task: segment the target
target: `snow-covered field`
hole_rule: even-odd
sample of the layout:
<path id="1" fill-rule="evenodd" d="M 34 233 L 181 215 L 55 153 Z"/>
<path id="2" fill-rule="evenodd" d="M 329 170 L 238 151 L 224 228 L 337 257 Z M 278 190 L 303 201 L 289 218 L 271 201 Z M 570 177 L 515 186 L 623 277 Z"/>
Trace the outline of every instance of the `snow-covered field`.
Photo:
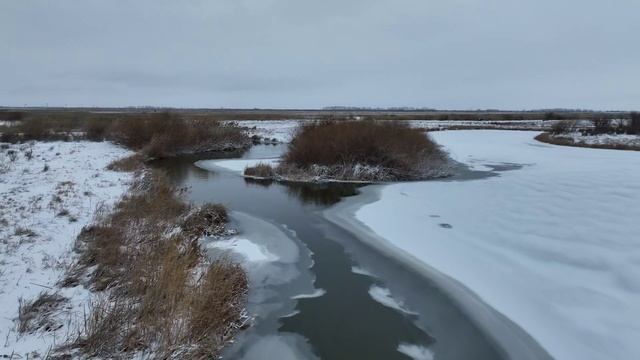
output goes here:
<path id="1" fill-rule="evenodd" d="M 492 307 L 523 328 L 556 359 L 640 359 L 640 237 L 640 153 L 623 151 L 566 147 L 542 144 L 533 139 L 537 132 L 486 131 L 451 131 L 431 134 L 454 158 L 476 170 L 488 171 L 491 166 L 507 165 L 499 175 L 476 180 L 403 183 L 378 187 L 380 199 L 357 210 L 355 217 L 388 242 L 397 255 L 440 272 L 461 283 Z"/>
<path id="2" fill-rule="evenodd" d="M 411 120 L 407 122 L 413 127 L 431 130 L 445 130 L 452 127 L 457 128 L 485 128 L 498 129 L 502 128 L 505 129 L 518 130 L 527 129 L 531 130 L 535 129 L 546 130 L 551 128 L 555 121 L 531 120 L 496 120 L 492 121 L 476 120 Z"/>
<path id="3" fill-rule="evenodd" d="M 580 143 L 588 145 L 621 145 L 640 148 L 640 135 L 616 134 L 583 135 L 579 132 L 572 132 L 574 133 L 556 135 L 553 137 L 560 138 L 571 139 L 575 143 Z"/>
<path id="4" fill-rule="evenodd" d="M 248 129 L 249 136 L 257 135 L 264 138 L 271 139 L 275 139 L 276 141 L 285 143 L 290 142 L 295 131 L 299 124 L 305 123 L 308 120 L 243 120 L 237 122 L 239 125 Z"/>
<path id="5" fill-rule="evenodd" d="M 476 128 L 481 127 L 488 128 L 520 130 L 524 129 L 549 130 L 555 121 L 531 120 L 503 120 L 491 121 L 469 120 L 408 120 L 407 122 L 411 127 L 429 130 L 443 130 L 451 127 L 458 128 Z M 269 139 L 274 139 L 279 142 L 287 143 L 291 141 L 295 131 L 299 125 L 313 120 L 243 120 L 236 122 L 241 126 L 247 128 L 250 136 L 255 135 Z"/>
<path id="6" fill-rule="evenodd" d="M 132 154 L 127 150 L 109 143 L 83 142 L 37 142 L 20 145 L 3 145 L 0 153 L 0 357 L 27 358 L 33 358 L 36 352 L 41 356 L 46 355 L 49 349 L 62 341 L 69 332 L 73 332 L 81 319 L 84 303 L 89 293 L 81 287 L 69 288 L 57 292 L 70 300 L 54 310 L 56 320 L 49 332 L 39 331 L 29 334 L 18 334 L 15 320 L 18 316 L 19 300 L 33 300 L 42 292 L 56 293 L 55 283 L 62 277 L 66 266 L 71 260 L 71 251 L 75 240 L 82 227 L 90 222 L 96 209 L 102 205 L 111 205 L 125 192 L 131 179 L 130 175 L 105 170 L 105 166 L 114 160 Z"/>

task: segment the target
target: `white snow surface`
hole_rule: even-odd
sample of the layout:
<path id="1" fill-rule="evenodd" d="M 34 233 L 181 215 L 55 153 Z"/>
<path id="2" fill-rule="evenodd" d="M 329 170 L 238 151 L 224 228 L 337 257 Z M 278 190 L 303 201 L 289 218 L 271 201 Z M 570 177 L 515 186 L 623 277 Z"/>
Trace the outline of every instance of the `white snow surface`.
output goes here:
<path id="1" fill-rule="evenodd" d="M 259 164 L 266 164 L 274 166 L 277 166 L 279 159 L 269 158 L 271 159 L 240 159 L 218 160 L 204 160 L 198 161 L 194 164 L 201 168 L 206 170 L 210 170 L 214 171 L 218 169 L 222 169 L 229 170 L 236 173 L 243 174 L 246 168 L 255 166 Z"/>
<path id="2" fill-rule="evenodd" d="M 131 154 L 129 151 L 109 143 L 83 142 L 37 142 L 20 145 L 4 145 L 0 152 L 0 340 L 0 357 L 27 358 L 33 358 L 35 352 L 44 357 L 50 349 L 64 340 L 66 333 L 75 331 L 82 316 L 83 307 L 90 293 L 81 287 L 56 290 L 55 283 L 62 278 L 66 265 L 71 261 L 71 251 L 75 240 L 82 227 L 91 222 L 95 210 L 102 204 L 110 206 L 126 191 L 131 180 L 131 175 L 104 170 L 105 166 L 114 160 Z M 57 291 L 70 300 L 56 311 L 54 316 L 61 327 L 54 331 L 46 332 L 38 331 L 32 334 L 18 334 L 15 320 L 18 315 L 19 299 L 34 300 L 43 290 L 52 293 Z M 34 233 L 28 234 L 20 229 L 28 229 Z"/>
<path id="3" fill-rule="evenodd" d="M 608 134 L 588 135 L 584 135 L 579 132 L 571 132 L 573 133 L 556 135 L 555 136 L 559 138 L 567 138 L 576 143 L 582 143 L 590 145 L 623 145 L 640 147 L 640 135 L 622 134 Z"/>
<path id="4" fill-rule="evenodd" d="M 256 135 L 269 139 L 274 139 L 279 142 L 287 143 L 291 141 L 292 137 L 299 125 L 303 124 L 310 120 L 242 120 L 237 122 L 240 126 L 248 128 L 248 132 L 249 136 Z"/>
<path id="5" fill-rule="evenodd" d="M 478 168 L 479 164 L 524 164 L 521 169 L 500 172 L 500 176 L 468 181 L 435 181 L 393 184 L 382 188 L 379 201 L 364 206 L 356 212 L 356 218 L 388 242 L 403 256 L 416 260 L 462 283 L 489 305 L 523 328 L 556 359 L 640 359 L 640 220 L 640 152 L 579 148 L 542 144 L 533 139 L 538 132 L 487 131 L 454 131 L 433 133 L 433 138 L 447 149 L 454 159 Z"/>
<path id="6" fill-rule="evenodd" d="M 550 129 L 555 122 L 556 121 L 532 120 L 407 120 L 408 124 L 415 128 L 420 128 L 430 130 L 445 130 L 452 127 L 460 129 L 467 128 L 473 128 L 506 129 L 517 130 L 528 129 L 543 130 Z"/>

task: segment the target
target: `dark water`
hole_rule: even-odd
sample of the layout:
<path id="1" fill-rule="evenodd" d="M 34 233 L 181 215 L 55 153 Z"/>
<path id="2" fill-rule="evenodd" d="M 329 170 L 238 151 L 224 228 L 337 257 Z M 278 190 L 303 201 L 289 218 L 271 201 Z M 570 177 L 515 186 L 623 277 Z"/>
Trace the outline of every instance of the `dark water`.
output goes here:
<path id="1" fill-rule="evenodd" d="M 323 296 L 298 300 L 294 305 L 299 313 L 290 317 L 261 320 L 274 326 L 256 324 L 254 331 L 261 335 L 296 334 L 306 339 L 312 353 L 323 359 L 411 359 L 397 350 L 399 345 L 405 343 L 426 347 L 435 354 L 435 359 L 503 359 L 504 355 L 455 304 L 432 283 L 399 263 L 370 248 L 349 232 L 326 221 L 319 212 L 344 197 L 357 195 L 359 189 L 352 185 L 325 185 L 319 186 L 296 184 L 283 185 L 278 183 L 246 180 L 236 174 L 223 171 L 206 171 L 193 165 L 198 157 L 162 161 L 154 165 L 165 169 L 178 185 L 189 187 L 189 199 L 196 203 L 216 202 L 226 205 L 229 209 L 247 214 L 274 224 L 282 225 L 295 233 L 295 239 L 312 254 L 311 272 L 315 277 L 315 287 L 327 291 Z M 389 289 L 394 297 L 402 300 L 412 313 L 400 311 L 375 301 L 369 293 L 372 286 Z M 246 158 L 263 158 L 277 156 L 283 149 L 279 147 L 261 146 L 242 156 Z M 245 344 L 240 343 L 227 357 L 243 358 Z M 363 267 L 373 275 L 356 274 L 352 271 L 352 267 Z M 275 353 L 271 354 L 267 351 L 261 355 L 265 359 L 281 358 Z M 208 155 L 207 159 L 236 156 L 240 154 Z"/>

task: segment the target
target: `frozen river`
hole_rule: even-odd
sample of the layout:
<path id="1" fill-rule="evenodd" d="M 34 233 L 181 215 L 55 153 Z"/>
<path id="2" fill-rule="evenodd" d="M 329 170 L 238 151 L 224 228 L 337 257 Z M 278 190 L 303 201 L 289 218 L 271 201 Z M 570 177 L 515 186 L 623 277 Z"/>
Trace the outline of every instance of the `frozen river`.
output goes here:
<path id="1" fill-rule="evenodd" d="M 250 181 L 242 178 L 233 162 L 214 163 L 192 158 L 166 161 L 157 164 L 166 169 L 179 186 L 189 186 L 188 196 L 192 202 L 221 202 L 233 211 L 234 224 L 241 232 L 233 239 L 209 243 L 212 256 L 219 256 L 221 249 L 244 264 L 249 273 L 251 286 L 248 308 L 250 315 L 255 317 L 252 327 L 242 332 L 235 343 L 227 351 L 226 358 L 235 359 L 314 359 L 366 358 L 371 359 L 505 359 L 517 354 L 519 359 L 543 359 L 548 356 L 528 335 L 503 316 L 485 305 L 465 289 L 455 291 L 442 285 L 439 278 L 418 271 L 407 263 L 371 243 L 361 229 L 327 219 L 326 213 L 346 197 L 344 204 L 362 206 L 376 199 L 366 186 L 363 192 L 352 185 L 288 185 Z M 258 146 L 242 156 L 244 164 L 253 159 L 265 159 L 278 157 L 284 146 Z M 459 181 L 498 175 L 499 168 L 480 173 L 461 168 Z M 487 329 L 488 322 L 492 329 L 501 328 L 511 347 L 506 349 Z"/>

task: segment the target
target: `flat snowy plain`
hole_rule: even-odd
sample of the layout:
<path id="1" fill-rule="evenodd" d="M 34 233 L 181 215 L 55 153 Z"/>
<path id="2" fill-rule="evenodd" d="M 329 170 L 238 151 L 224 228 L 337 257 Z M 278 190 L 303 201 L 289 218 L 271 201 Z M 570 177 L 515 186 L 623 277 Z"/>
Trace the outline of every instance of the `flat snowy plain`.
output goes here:
<path id="1" fill-rule="evenodd" d="M 45 358 L 48 351 L 82 326 L 82 318 L 89 292 L 81 286 L 59 290 L 55 284 L 60 280 L 67 266 L 72 260 L 72 248 L 81 228 L 91 222 L 96 209 L 103 205 L 110 206 L 127 190 L 132 177 L 128 174 L 107 171 L 105 167 L 112 161 L 131 154 L 128 150 L 106 142 L 37 142 L 17 145 L 7 145 L 0 152 L 0 358 L 35 358 L 36 354 Z M 18 334 L 15 320 L 18 316 L 19 299 L 34 300 L 41 292 L 58 293 L 70 300 L 54 311 L 56 323 L 53 331 Z"/>
<path id="2" fill-rule="evenodd" d="M 461 283 L 486 303 L 524 329 L 556 359 L 640 359 L 640 349 L 640 202 L 640 152 L 579 148 L 542 144 L 533 139 L 539 132 L 485 131 L 455 131 L 432 133 L 432 137 L 449 151 L 453 158 L 475 170 L 489 171 L 493 165 L 504 168 L 499 175 L 476 180 L 403 183 L 376 187 L 380 199 L 363 206 L 355 212 L 355 218 L 388 242 L 398 255 L 436 270 Z"/>

